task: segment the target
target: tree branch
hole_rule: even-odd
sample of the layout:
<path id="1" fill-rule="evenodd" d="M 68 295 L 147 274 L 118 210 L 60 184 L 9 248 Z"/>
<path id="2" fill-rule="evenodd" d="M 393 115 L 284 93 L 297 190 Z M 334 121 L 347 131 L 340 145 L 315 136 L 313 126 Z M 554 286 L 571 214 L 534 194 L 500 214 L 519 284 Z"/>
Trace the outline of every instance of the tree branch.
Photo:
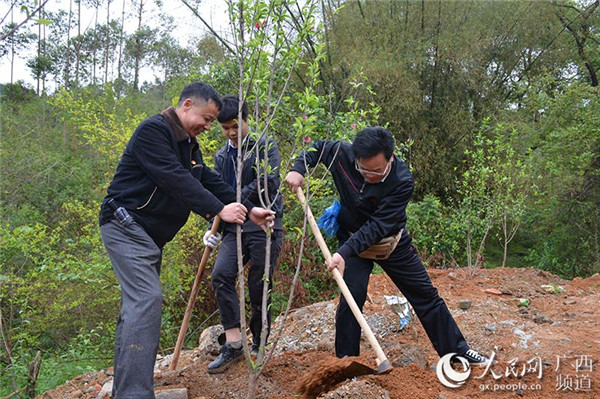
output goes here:
<path id="1" fill-rule="evenodd" d="M 6 33 L 1 36 L 0 37 L 0 41 L 4 40 L 15 33 L 16 30 L 26 23 L 38 12 L 42 9 L 49 0 L 45 0 L 44 2 L 40 4 L 40 6 L 31 13 L 26 19 Z"/>
<path id="2" fill-rule="evenodd" d="M 222 43 L 223 46 L 226 47 L 229 52 L 234 55 L 236 54 L 235 52 L 221 36 L 211 27 L 197 11 L 197 10 L 192 7 L 193 6 L 189 4 L 187 0 L 181 0 L 183 4 L 187 6 L 194 14 L 195 16 L 199 18 L 201 22 L 205 25 L 217 40 Z"/>

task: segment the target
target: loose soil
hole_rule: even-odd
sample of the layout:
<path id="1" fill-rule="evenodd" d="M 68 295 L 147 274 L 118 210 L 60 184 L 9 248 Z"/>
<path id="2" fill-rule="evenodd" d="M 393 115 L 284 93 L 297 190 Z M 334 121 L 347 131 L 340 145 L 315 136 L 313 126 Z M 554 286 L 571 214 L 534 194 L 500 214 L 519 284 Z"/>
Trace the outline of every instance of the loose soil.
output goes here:
<path id="1" fill-rule="evenodd" d="M 600 322 L 598 316 L 600 306 L 600 275 L 569 281 L 536 269 L 499 268 L 478 271 L 472 276 L 464 270 L 429 270 L 432 279 L 448 306 L 471 347 L 487 355 L 494 354 L 498 362 L 489 368 L 473 367 L 469 378 L 458 388 L 445 388 L 436 375 L 436 365 L 439 360 L 419 322 L 414 320 L 401 331 L 398 318 L 384 299 L 384 295 L 399 295 L 396 289 L 385 275 L 373 275 L 369 285 L 369 296 L 363 312 L 394 368 L 387 374 L 345 375 L 339 375 L 340 360 L 333 357 L 333 345 L 335 301 L 325 302 L 294 310 L 288 319 L 276 353 L 258 379 L 255 397 L 279 399 L 300 397 L 339 398 L 374 398 L 446 399 L 469 398 L 600 398 Z M 175 387 L 187 387 L 189 398 L 246 398 L 248 393 L 249 367 L 246 360 L 239 361 L 222 374 L 214 375 L 206 373 L 206 365 L 215 357 L 194 350 L 182 352 L 177 371 L 168 371 L 168 358 L 159 361 L 155 375 L 157 390 Z M 112 378 L 110 369 L 82 375 L 40 396 L 45 399 L 72 398 L 96 398 L 101 386 Z M 360 357 L 343 361 L 357 361 L 376 370 L 375 355 L 364 338 Z M 466 310 L 459 309 L 458 302 L 469 299 L 472 305 Z M 315 370 L 323 371 L 324 380 L 314 380 Z M 274 325 L 275 332 L 280 324 L 279 320 Z"/>

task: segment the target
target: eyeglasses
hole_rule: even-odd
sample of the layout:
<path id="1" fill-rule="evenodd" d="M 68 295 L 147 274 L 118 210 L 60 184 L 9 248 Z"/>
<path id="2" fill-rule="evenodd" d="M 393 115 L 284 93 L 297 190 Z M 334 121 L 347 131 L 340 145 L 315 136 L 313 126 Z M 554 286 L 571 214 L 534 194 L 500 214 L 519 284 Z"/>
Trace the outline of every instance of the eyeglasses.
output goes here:
<path id="1" fill-rule="evenodd" d="M 380 172 L 368 170 L 360 168 L 356 159 L 355 160 L 355 168 L 359 173 L 364 174 L 368 174 L 378 176 L 385 176 L 388 172 L 388 170 L 390 166 L 392 158 L 390 158 L 383 172 Z"/>

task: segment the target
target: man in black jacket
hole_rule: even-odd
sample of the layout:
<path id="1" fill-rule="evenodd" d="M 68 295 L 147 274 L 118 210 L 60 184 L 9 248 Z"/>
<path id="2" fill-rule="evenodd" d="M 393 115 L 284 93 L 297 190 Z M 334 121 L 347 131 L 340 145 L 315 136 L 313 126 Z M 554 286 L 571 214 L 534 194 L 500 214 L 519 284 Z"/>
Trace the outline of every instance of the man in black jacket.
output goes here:
<path id="1" fill-rule="evenodd" d="M 159 278 L 163 246 L 172 239 L 193 211 L 208 219 L 218 215 L 226 222 L 243 224 L 247 216 L 259 225 L 269 224 L 273 218 L 272 212 L 255 206 L 249 200 L 243 204 L 235 202 L 235 192 L 204 164 L 196 137 L 210 127 L 211 122 L 215 120 L 221 106 L 220 97 L 213 87 L 205 83 L 197 82 L 184 87 L 178 105 L 146 119 L 137 127 L 125 149 L 100 210 L 100 227 L 102 239 L 121 287 L 121 310 L 117 324 L 115 341 L 113 398 L 154 398 L 153 383 L 153 370 L 159 342 L 161 319 L 162 290 Z"/>
<path id="2" fill-rule="evenodd" d="M 237 96 L 227 96 L 222 99 L 223 105 L 218 115 L 218 120 L 228 141 L 217 153 L 214 159 L 215 171 L 230 185 L 236 190 L 237 184 L 238 149 L 241 148 L 242 169 L 241 176 L 241 198 L 257 204 L 262 203 L 271 207 L 275 214 L 273 229 L 270 235 L 270 256 L 268 275 L 270 291 L 272 284 L 272 275 L 281 249 L 283 238 L 283 203 L 279 190 L 280 181 L 279 177 L 280 157 L 276 143 L 263 137 L 256 140 L 249 135 L 247 103 L 243 101 L 241 119 L 239 119 L 239 100 Z M 234 224 L 226 223 L 223 229 L 223 241 L 219 250 L 211 278 L 220 314 L 222 324 L 225 330 L 226 342 L 222 347 L 219 356 L 208 365 L 208 373 L 221 373 L 233 362 L 241 357 L 242 351 L 240 324 L 240 310 L 236 287 L 238 266 L 236 228 Z M 242 252 L 244 264 L 250 261 L 248 277 L 248 286 L 251 308 L 251 315 L 249 324 L 252 335 L 252 353 L 258 354 L 262 331 L 263 278 L 265 271 L 267 234 L 250 220 L 242 225 Z M 265 341 L 269 334 L 271 318 L 270 297 L 267 301 L 267 327 Z M 265 148 L 267 152 L 267 164 L 265 160 Z"/>
<path id="3" fill-rule="evenodd" d="M 472 363 L 486 364 L 489 359 L 470 349 L 446 305 L 433 285 L 411 242 L 411 237 L 405 233 L 398 235 L 402 230 L 406 232 L 406 207 L 412 195 L 414 184 L 412 176 L 404 162 L 393 154 L 394 140 L 390 132 L 380 127 L 370 127 L 359 132 L 352 144 L 339 141 L 319 141 L 314 145 L 315 151 L 308 151 L 298 158 L 285 180 L 293 192 L 304 185 L 304 176 L 308 166 L 316 166 L 320 161 L 329 169 L 340 196 L 341 209 L 337 217 L 339 228 L 337 234 L 339 246 L 329 265 L 328 269 L 338 268 L 361 310 L 366 298 L 369 278 L 375 261 L 380 265 L 412 305 L 439 356 L 456 353 Z M 336 314 L 336 333 L 335 348 L 337 357 L 359 356 L 361 328 L 342 295 Z M 377 254 L 377 245 L 383 241 L 394 241 L 395 247 L 391 253 Z"/>

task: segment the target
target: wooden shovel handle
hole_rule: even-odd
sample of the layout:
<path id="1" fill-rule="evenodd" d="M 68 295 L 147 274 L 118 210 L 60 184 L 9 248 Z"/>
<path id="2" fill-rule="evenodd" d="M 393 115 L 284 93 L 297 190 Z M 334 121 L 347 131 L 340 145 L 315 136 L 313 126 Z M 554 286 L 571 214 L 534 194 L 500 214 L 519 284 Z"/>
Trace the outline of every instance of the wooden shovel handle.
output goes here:
<path id="1" fill-rule="evenodd" d="M 179 333 L 172 360 L 168 370 L 175 370 L 178 362 L 184 339 L 188 329 L 192 312 L 198 293 L 202 274 L 212 250 L 209 246 L 206 245 L 195 277 L 192 289 Z M 220 221 L 220 217 L 216 215 L 211 228 L 211 232 L 214 236 L 217 232 Z"/>
<path id="2" fill-rule="evenodd" d="M 378 342 L 355 301 L 338 269 L 335 267 L 332 271 L 333 276 L 356 319 L 364 332 L 368 340 L 376 354 L 380 373 L 391 369 L 391 365 Z M 297 196 L 303 207 L 314 235 L 327 263 L 332 260 L 332 256 L 316 222 L 313 214 L 307 203 L 302 189 L 298 187 L 297 192 Z"/>

